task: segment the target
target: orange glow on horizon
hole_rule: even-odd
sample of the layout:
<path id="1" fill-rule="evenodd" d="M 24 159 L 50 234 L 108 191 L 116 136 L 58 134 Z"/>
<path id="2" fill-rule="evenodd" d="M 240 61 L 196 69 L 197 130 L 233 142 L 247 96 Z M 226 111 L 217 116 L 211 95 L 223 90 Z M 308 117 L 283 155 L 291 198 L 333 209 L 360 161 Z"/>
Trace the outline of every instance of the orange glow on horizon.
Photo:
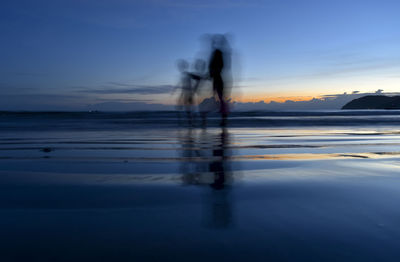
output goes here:
<path id="1" fill-rule="evenodd" d="M 280 103 L 282 103 L 288 100 L 295 101 L 308 101 L 314 98 L 320 98 L 317 96 L 280 96 L 278 97 L 233 97 L 233 101 L 246 103 L 247 102 L 254 102 L 252 103 L 263 101 L 266 103 L 268 103 L 272 101 Z"/>

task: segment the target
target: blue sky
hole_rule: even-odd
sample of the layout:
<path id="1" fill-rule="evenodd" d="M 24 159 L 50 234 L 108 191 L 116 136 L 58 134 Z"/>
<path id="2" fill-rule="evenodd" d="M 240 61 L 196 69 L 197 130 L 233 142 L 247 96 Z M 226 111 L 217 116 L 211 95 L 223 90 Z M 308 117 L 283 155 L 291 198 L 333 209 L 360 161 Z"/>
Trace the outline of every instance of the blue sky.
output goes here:
<path id="1" fill-rule="evenodd" d="M 175 101 L 169 90 L 179 81 L 175 63 L 176 59 L 183 58 L 192 61 L 197 55 L 207 59 L 208 53 L 202 50 L 200 38 L 205 33 L 230 33 L 233 50 L 233 71 L 235 79 L 235 97 L 247 101 L 309 97 L 355 91 L 368 92 L 380 89 L 396 93 L 400 87 L 400 34 L 399 1 L 338 0 L 330 1 L 276 1 L 232 1 L 170 1 L 164 0 L 130 1 L 126 0 L 106 1 L 98 0 L 40 1 L 15 1 L 2 1 L 0 12 L 0 30 L 2 37 L 0 53 L 0 82 L 1 102 L 5 109 L 19 109 L 40 104 L 41 108 L 55 109 L 61 105 L 72 109 L 95 103 L 108 102 L 130 102 L 137 101 L 171 103 Z"/>

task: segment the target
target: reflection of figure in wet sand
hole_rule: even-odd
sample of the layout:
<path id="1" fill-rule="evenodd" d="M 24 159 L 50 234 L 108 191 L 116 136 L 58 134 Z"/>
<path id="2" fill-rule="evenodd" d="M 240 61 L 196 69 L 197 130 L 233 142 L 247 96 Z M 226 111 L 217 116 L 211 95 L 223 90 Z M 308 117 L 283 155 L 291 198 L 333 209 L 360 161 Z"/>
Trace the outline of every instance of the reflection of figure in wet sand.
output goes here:
<path id="1" fill-rule="evenodd" d="M 208 185 L 210 190 L 205 199 L 205 205 L 206 225 L 213 227 L 225 227 L 231 224 L 232 216 L 232 206 L 230 194 L 230 185 L 233 179 L 230 165 L 229 154 L 229 135 L 226 128 L 222 128 L 220 133 L 216 134 L 209 133 L 206 129 L 202 130 L 198 137 L 192 129 L 188 129 L 184 137 L 181 138 L 182 146 L 181 152 L 183 158 L 180 170 L 183 176 L 182 179 L 185 184 L 196 185 Z"/>
<path id="2" fill-rule="evenodd" d="M 225 166 L 227 163 L 225 155 L 226 153 L 226 149 L 228 141 L 228 133 L 226 129 L 227 128 L 222 128 L 222 129 L 218 142 L 219 143 L 213 150 L 213 160 L 209 165 L 209 171 L 213 173 L 214 175 L 214 182 L 210 185 L 213 189 L 218 190 L 222 190 L 225 186 Z"/>
<path id="3" fill-rule="evenodd" d="M 182 130 L 186 132 L 180 137 L 181 147 L 181 156 L 183 159 L 180 166 L 179 170 L 180 172 L 183 176 L 183 181 L 186 183 L 191 184 L 191 181 L 194 181 L 194 175 L 196 172 L 194 168 L 195 166 L 194 162 L 197 155 L 196 144 L 194 139 L 193 130 L 192 128 L 188 128 L 187 130 Z"/>
<path id="4" fill-rule="evenodd" d="M 230 189 L 229 184 L 231 179 L 232 179 L 228 156 L 228 151 L 229 137 L 226 128 L 222 128 L 220 135 L 217 146 L 213 150 L 213 161 L 209 165 L 209 171 L 213 173 L 213 183 L 210 184 L 210 186 L 213 190 L 212 195 L 212 206 L 211 215 L 212 221 L 210 221 L 210 226 L 220 227 L 224 227 L 228 226 L 231 222 L 232 212 L 232 208 L 230 198 L 228 194 Z"/>

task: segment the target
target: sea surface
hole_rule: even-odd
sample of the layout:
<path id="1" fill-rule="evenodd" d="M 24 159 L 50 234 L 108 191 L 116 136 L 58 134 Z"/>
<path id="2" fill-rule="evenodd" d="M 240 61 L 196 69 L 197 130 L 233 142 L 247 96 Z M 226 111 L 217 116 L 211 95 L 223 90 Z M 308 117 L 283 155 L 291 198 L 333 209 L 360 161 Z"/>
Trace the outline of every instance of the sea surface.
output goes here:
<path id="1" fill-rule="evenodd" d="M 183 115 L 176 112 L 125 112 L 115 113 L 93 112 L 0 112 L 0 261 L 298 261 L 400 261 L 400 111 L 366 111 L 283 112 L 237 112 L 230 114 L 228 121 L 222 126 L 219 114 L 210 114 L 205 124 L 197 114 L 191 123 Z"/>

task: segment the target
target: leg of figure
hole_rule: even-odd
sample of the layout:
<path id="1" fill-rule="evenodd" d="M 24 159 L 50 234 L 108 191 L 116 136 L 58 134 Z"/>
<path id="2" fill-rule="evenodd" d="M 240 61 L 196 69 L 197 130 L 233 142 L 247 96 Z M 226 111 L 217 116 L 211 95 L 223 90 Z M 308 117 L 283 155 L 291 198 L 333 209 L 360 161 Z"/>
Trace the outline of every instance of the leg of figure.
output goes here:
<path id="1" fill-rule="evenodd" d="M 222 117 L 221 122 L 221 126 L 226 126 L 227 111 L 227 106 L 225 101 L 224 92 L 224 84 L 222 78 L 220 76 L 214 80 L 216 80 L 216 89 L 218 96 L 218 97 L 220 104 L 220 112 Z"/>

